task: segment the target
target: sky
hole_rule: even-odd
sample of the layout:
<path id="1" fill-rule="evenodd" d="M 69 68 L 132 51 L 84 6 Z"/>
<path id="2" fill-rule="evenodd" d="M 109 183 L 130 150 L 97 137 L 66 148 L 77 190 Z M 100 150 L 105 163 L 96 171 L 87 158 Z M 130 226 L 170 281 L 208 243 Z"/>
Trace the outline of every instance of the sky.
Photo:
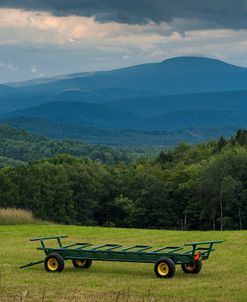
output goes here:
<path id="1" fill-rule="evenodd" d="M 0 83 L 4 83 L 71 73 L 87 71 L 107 70 L 144 63 L 157 62 L 176 56 L 203 56 L 215 58 L 234 64 L 247 67 L 247 0 L 102 0 L 0 0 Z"/>

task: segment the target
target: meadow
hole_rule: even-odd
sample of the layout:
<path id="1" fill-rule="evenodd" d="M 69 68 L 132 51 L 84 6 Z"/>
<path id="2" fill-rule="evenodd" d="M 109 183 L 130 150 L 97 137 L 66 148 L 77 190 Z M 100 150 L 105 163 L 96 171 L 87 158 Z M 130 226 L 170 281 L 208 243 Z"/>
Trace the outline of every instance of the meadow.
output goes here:
<path id="1" fill-rule="evenodd" d="M 171 302 L 220 301 L 247 301 L 247 272 L 246 268 L 247 258 L 247 231 L 210 231 L 206 232 L 192 231 L 178 231 L 110 228 L 94 227 L 65 226 L 52 224 L 36 225 L 38 224 L 29 225 L 0 225 L 0 301 L 29 301 L 71 301 L 83 301 L 87 302 L 98 301 L 132 302 L 130 301 L 149 302 L 167 301 Z M 150 244 L 158 247 L 165 245 L 181 245 L 187 242 L 223 239 L 224 243 L 216 246 L 216 251 L 212 253 L 209 260 L 203 263 L 202 271 L 197 275 L 184 274 L 179 266 L 174 277 L 170 279 L 160 279 L 155 276 L 152 264 L 108 262 L 94 262 L 89 270 L 74 269 L 70 261 L 65 262 L 65 268 L 62 273 L 47 273 L 42 264 L 24 269 L 19 269 L 20 266 L 32 261 L 44 259 L 43 252 L 35 250 L 39 242 L 30 242 L 28 238 L 51 235 L 70 235 L 64 242 L 69 243 L 85 241 L 96 243 L 120 243 L 124 245 L 141 244 Z"/>

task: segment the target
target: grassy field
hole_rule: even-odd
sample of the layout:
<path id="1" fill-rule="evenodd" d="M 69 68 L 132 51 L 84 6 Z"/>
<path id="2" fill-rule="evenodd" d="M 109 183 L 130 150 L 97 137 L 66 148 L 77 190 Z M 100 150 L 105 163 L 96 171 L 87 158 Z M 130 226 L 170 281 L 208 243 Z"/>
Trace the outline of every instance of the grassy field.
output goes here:
<path id="1" fill-rule="evenodd" d="M 247 232 L 243 231 L 221 232 L 193 232 L 150 230 L 120 229 L 92 227 L 84 227 L 53 225 L 20 225 L 18 226 L 0 226 L 0 301 L 35 301 L 67 301 L 72 302 L 79 301 L 98 301 L 129 302 L 133 301 L 148 302 L 167 301 L 171 302 L 206 301 L 247 301 Z M 184 274 L 178 265 L 176 275 L 171 279 L 158 279 L 153 272 L 153 264 L 106 262 L 94 262 L 91 268 L 87 270 L 74 269 L 70 261 L 66 262 L 65 268 L 62 273 L 47 273 L 42 264 L 21 270 L 19 266 L 34 260 L 44 259 L 42 252 L 35 249 L 37 242 L 29 242 L 28 238 L 40 236 L 59 235 L 69 235 L 68 243 L 87 241 L 94 243 L 120 243 L 125 245 L 132 244 L 152 244 L 156 246 L 180 244 L 191 241 L 223 239 L 224 243 L 217 246 L 217 250 L 212 254 L 210 259 L 204 263 L 201 273 L 197 275 Z"/>

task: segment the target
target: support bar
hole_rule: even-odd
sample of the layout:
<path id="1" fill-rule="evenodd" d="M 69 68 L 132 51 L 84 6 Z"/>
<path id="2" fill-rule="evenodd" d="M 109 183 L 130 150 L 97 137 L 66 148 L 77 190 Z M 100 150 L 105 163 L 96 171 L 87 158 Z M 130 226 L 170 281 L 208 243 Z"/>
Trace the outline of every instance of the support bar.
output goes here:
<path id="1" fill-rule="evenodd" d="M 106 246 L 108 245 L 104 244 L 103 245 L 99 245 L 94 247 L 90 249 L 90 251 L 94 251 Z"/>
<path id="2" fill-rule="evenodd" d="M 28 264 L 24 265 L 20 267 L 19 268 L 21 269 L 32 266 L 39 264 L 44 262 L 44 260 L 39 260 L 41 261 L 32 262 Z"/>
<path id="3" fill-rule="evenodd" d="M 216 251 L 215 250 L 215 248 L 207 250 L 205 250 L 201 251 L 201 250 L 202 249 L 197 249 L 200 250 L 201 252 L 201 254 L 208 254 L 208 252 Z"/>
<path id="4" fill-rule="evenodd" d="M 201 245 L 210 244 L 222 243 L 224 241 L 222 240 L 214 240 L 216 241 L 211 241 L 197 242 L 186 243 L 185 246 Z"/>
<path id="5" fill-rule="evenodd" d="M 150 252 L 156 253 L 164 250 L 166 249 L 170 250 L 167 252 L 172 253 L 176 251 L 181 250 L 184 248 L 182 247 L 164 247 L 157 249 Z"/>
<path id="6" fill-rule="evenodd" d="M 92 251 L 93 251 L 101 249 L 106 247 L 110 247 L 107 249 L 102 250 L 105 251 L 109 251 L 116 248 L 121 247 L 121 245 L 117 244 L 106 244 L 102 245 L 96 246 L 89 250 Z"/>
<path id="7" fill-rule="evenodd" d="M 115 245 L 114 245 L 111 247 L 107 249 L 104 250 L 106 251 L 110 251 L 114 249 L 122 247 L 121 245 L 117 244 Z"/>
<path id="8" fill-rule="evenodd" d="M 134 251 L 135 252 L 140 252 L 145 250 L 150 249 L 153 247 L 151 246 L 145 246 L 147 247 L 143 247 L 139 249 Z"/>
<path id="9" fill-rule="evenodd" d="M 191 249 L 180 253 L 178 253 L 182 255 L 191 254 L 193 251 L 193 249 Z"/>
<path id="10" fill-rule="evenodd" d="M 45 237 L 35 238 L 31 238 L 30 241 L 46 240 L 55 239 L 66 238 L 69 236 L 51 236 L 49 237 Z"/>
<path id="11" fill-rule="evenodd" d="M 201 251 L 208 251 L 209 250 L 213 251 L 216 249 L 214 248 L 210 248 L 198 247 L 197 249 Z"/>
<path id="12" fill-rule="evenodd" d="M 65 246 L 63 246 L 63 248 L 67 248 L 75 246 L 79 247 L 78 246 L 86 247 L 85 246 L 93 245 L 90 243 L 74 243 L 76 244 L 72 244 Z"/>
<path id="13" fill-rule="evenodd" d="M 141 248 L 138 250 L 137 251 L 145 250 L 144 249 L 152 248 L 152 246 L 138 245 L 133 245 L 135 246 L 131 246 L 123 249 L 119 251 L 123 252 L 128 251 L 132 249 Z"/>
<path id="14" fill-rule="evenodd" d="M 84 249 L 86 247 L 91 246 L 94 244 L 88 243 L 80 246 L 79 246 L 76 248 L 74 249 L 77 250 Z"/>
<path id="15" fill-rule="evenodd" d="M 79 245 L 76 243 L 75 244 L 71 244 L 66 246 L 63 246 L 63 248 L 70 248 L 71 247 Z"/>

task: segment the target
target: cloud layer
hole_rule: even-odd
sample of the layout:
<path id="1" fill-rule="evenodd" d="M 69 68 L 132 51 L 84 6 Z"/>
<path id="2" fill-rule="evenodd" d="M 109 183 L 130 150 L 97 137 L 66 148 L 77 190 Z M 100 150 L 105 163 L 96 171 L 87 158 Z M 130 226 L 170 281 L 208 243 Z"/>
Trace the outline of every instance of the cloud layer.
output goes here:
<path id="1" fill-rule="evenodd" d="M 13 8 L 19 8 L 27 10 L 41 10 L 50 12 L 55 15 L 75 15 L 88 17 L 95 16 L 97 21 L 103 22 L 114 21 L 118 23 L 135 24 L 143 24 L 152 21 L 156 23 L 165 22 L 170 22 L 176 19 L 198 20 L 201 22 L 193 22 L 195 29 L 210 28 L 223 28 L 242 29 L 247 28 L 247 0 L 155 0 L 75 0 L 27 0 L 23 1 L 17 0 L 1 0 L 0 7 Z"/>
<path id="2" fill-rule="evenodd" d="M 48 76 L 84 71 L 106 70 L 149 62 L 161 61 L 167 58 L 183 55 L 192 55 L 214 57 L 235 64 L 247 66 L 247 24 L 247 0 L 213 0 L 140 0 L 125 1 L 115 0 L 25 0 L 0 0 L 0 83 L 17 80 L 21 80 L 41 76 Z"/>

